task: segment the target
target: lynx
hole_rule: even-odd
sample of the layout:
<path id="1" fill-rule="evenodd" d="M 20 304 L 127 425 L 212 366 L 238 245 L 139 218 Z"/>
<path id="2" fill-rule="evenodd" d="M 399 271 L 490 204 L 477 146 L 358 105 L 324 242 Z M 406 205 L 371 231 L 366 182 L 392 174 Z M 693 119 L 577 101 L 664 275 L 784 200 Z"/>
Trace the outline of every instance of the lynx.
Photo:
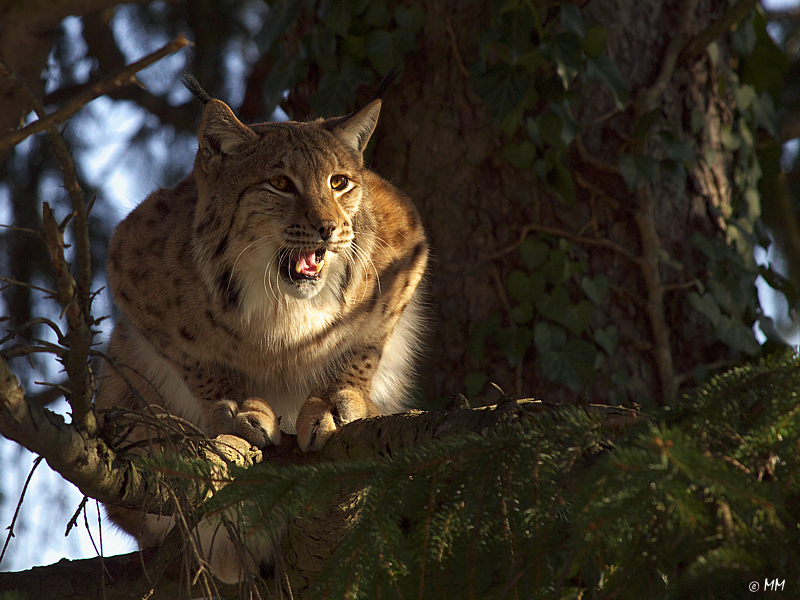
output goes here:
<path id="1" fill-rule="evenodd" d="M 117 226 L 108 255 L 108 278 L 119 313 L 108 351 L 120 369 L 104 367 L 97 398 L 98 408 L 140 408 L 142 399 L 196 425 L 209 436 L 235 435 L 258 447 L 280 443 L 281 431 L 296 434 L 302 451 L 320 449 L 339 426 L 357 419 L 404 410 L 423 321 L 418 288 L 426 267 L 428 247 L 418 213 L 408 198 L 364 166 L 363 153 L 377 123 L 382 101 L 375 100 L 349 116 L 305 122 L 268 122 L 248 126 L 239 121 L 230 108 L 190 81 L 188 85 L 205 104 L 193 172 L 175 188 L 156 190 Z M 249 548 L 245 565 L 225 532 L 205 521 L 199 527 L 202 550 L 215 575 L 225 583 L 240 580 L 242 573 L 269 558 L 270 548 Z M 169 518 L 109 506 L 109 517 L 146 547 L 159 544 L 172 524 Z"/>

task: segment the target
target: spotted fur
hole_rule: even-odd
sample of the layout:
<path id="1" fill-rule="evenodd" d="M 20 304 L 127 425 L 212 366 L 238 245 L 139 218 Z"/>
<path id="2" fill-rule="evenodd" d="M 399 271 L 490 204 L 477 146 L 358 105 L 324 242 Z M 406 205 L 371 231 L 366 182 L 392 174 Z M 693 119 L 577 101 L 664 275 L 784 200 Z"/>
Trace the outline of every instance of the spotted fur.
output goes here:
<path id="1" fill-rule="evenodd" d="M 199 135 L 199 148 L 193 172 L 174 189 L 155 191 L 119 225 L 110 244 L 108 278 L 120 313 L 108 350 L 122 369 L 104 368 L 97 399 L 98 407 L 140 407 L 122 372 L 137 389 L 139 397 L 195 424 L 209 435 L 234 434 L 259 447 L 279 442 L 281 430 L 297 433 L 302 450 L 319 449 L 340 425 L 356 419 L 404 410 L 421 328 L 418 286 L 425 270 L 428 248 L 419 217 L 409 199 L 363 165 L 362 154 L 379 118 L 380 99 L 351 116 L 308 122 L 242 124 L 224 102 L 208 99 Z M 217 576 L 224 581 L 237 581 L 244 566 L 225 535 L 214 535 L 207 523 L 204 549 Z M 110 515 L 145 545 L 158 544 L 169 527 L 168 519 L 111 508 Z M 269 548 L 248 550 L 253 561 L 266 559 Z"/>

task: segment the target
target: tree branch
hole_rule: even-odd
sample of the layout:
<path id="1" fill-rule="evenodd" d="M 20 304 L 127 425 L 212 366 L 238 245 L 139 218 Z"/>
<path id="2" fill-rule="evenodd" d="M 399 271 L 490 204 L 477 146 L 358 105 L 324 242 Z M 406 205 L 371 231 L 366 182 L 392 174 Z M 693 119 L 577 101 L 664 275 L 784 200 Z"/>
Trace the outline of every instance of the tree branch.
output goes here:
<path id="1" fill-rule="evenodd" d="M 170 491 L 170 474 L 144 467 L 136 456 L 118 454 L 103 439 L 91 436 L 74 426 L 65 422 L 64 418 L 38 405 L 25 400 L 24 391 L 4 361 L 0 358 L 0 433 L 31 451 L 44 457 L 53 469 L 75 485 L 86 495 L 104 502 L 161 514 L 171 514 L 175 507 Z M 213 462 L 215 479 L 220 482 L 228 480 L 226 461 L 245 466 L 261 460 L 261 453 L 234 436 L 221 436 L 215 444 L 199 441 L 197 455 Z M 208 482 L 197 480 L 192 489 L 185 492 L 189 502 L 199 504 L 208 494 Z"/>
<path id="2" fill-rule="evenodd" d="M 463 408 L 428 411 L 416 411 L 355 421 L 339 429 L 319 453 L 301 454 L 293 436 L 286 435 L 282 445 L 264 450 L 264 459 L 279 466 L 331 462 L 353 461 L 386 457 L 435 439 L 471 432 L 483 435 L 505 425 L 532 418 L 537 414 L 551 411 L 553 406 L 531 399 L 523 399 L 475 409 Z M 318 577 L 326 559 L 333 553 L 351 514 L 346 497 L 321 514 L 306 515 L 289 523 L 275 570 L 276 577 L 257 584 L 271 588 L 288 585 L 295 597 L 302 597 Z M 34 597 L 77 600 L 101 597 L 99 582 L 101 573 L 99 559 L 66 562 L 21 573 L 0 573 L 0 590 L 24 590 Z M 164 569 L 164 561 L 151 551 L 104 559 L 110 575 L 104 591 L 106 599 L 128 598 L 132 589 L 149 593 L 148 578 L 160 578 L 157 568 Z M 642 422 L 644 416 L 632 409 L 592 405 L 585 408 L 589 413 L 600 416 L 604 430 L 618 431 Z M 180 596 L 179 561 L 171 547 L 170 552 L 174 559 L 156 588 L 154 599 Z M 36 591 L 41 582 L 68 573 L 69 580 L 92 579 L 78 589 L 70 586 L 44 594 Z M 25 404 L 19 388 L 8 384 L 0 363 L 0 399 L 14 397 L 17 409 Z M 235 597 L 238 590 L 233 587 L 219 586 L 220 595 Z M 50 439 L 44 431 L 42 444 L 32 450 L 45 452 Z M 0 431 L 8 431 L 7 421 L 0 419 Z M 143 574 L 141 563 L 147 563 L 148 576 Z M 123 463 L 129 459 L 118 456 L 114 462 Z M 225 478 L 222 473 L 214 482 L 222 482 Z M 85 457 L 76 455 L 74 460 L 82 461 Z M 106 494 L 105 501 L 114 494 Z"/>
<path id="3" fill-rule="evenodd" d="M 41 118 L 27 126 L 12 132 L 0 138 L 0 155 L 29 136 L 55 126 L 64 122 L 90 102 L 98 97 L 109 93 L 118 88 L 137 82 L 136 73 L 164 57 L 192 44 L 187 38 L 180 36 L 157 51 L 124 68 L 92 85 L 87 89 L 69 100 L 61 108 L 44 118 Z M 12 71 L 3 65 L 0 70 L 3 75 L 9 76 Z"/>
<path id="4" fill-rule="evenodd" d="M 690 61 L 703 52 L 709 44 L 730 30 L 732 26 L 742 20 L 754 9 L 757 4 L 757 0 L 741 0 L 727 9 L 721 17 L 693 39 L 681 52 L 677 62 L 678 67 Z"/>
<path id="5" fill-rule="evenodd" d="M 660 244 L 657 232 L 654 213 L 655 209 L 653 197 L 649 186 L 645 185 L 638 190 L 639 207 L 634 217 L 639 229 L 642 246 L 640 264 L 647 292 L 647 313 L 650 321 L 654 344 L 653 353 L 662 387 L 662 404 L 671 406 L 677 398 L 678 388 L 674 370 L 670 340 L 670 329 L 666 321 L 663 302 L 664 288 L 659 271 L 660 255 Z"/>

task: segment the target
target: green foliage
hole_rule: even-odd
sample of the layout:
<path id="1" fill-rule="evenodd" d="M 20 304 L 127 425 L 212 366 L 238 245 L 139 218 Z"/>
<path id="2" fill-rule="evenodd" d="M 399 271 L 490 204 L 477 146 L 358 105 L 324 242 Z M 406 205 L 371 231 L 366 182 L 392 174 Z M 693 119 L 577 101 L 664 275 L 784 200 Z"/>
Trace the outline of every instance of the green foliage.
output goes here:
<path id="1" fill-rule="evenodd" d="M 752 329 L 758 309 L 758 302 L 755 292 L 755 280 L 759 272 L 752 258 L 752 248 L 743 255 L 720 237 L 708 238 L 697 232 L 691 237 L 691 243 L 707 257 L 707 267 L 711 276 L 702 288 L 701 293 L 689 292 L 688 299 L 693 308 L 707 317 L 719 338 L 730 347 L 747 355 L 755 355 L 761 350 Z"/>
<path id="2" fill-rule="evenodd" d="M 683 404 L 628 425 L 625 433 L 610 435 L 603 418 L 572 407 L 524 413 L 519 420 L 483 435 L 463 434 L 391 453 L 391 458 L 281 468 L 265 463 L 238 473 L 238 478 L 215 496 L 209 507 L 212 511 L 245 501 L 247 522 L 276 533 L 292 516 L 305 520 L 348 497 L 357 514 L 318 582 L 314 597 L 349 598 L 573 598 L 577 597 L 670 599 L 705 597 L 711 588 L 715 598 L 744 598 L 749 581 L 782 578 L 788 583 L 800 581 L 800 403 L 800 356 L 791 353 L 717 376 L 684 398 Z"/>
<path id="3" fill-rule="evenodd" d="M 729 176 L 730 203 L 709 209 L 724 233 L 711 239 L 696 232 L 691 244 L 705 256 L 705 268 L 689 270 L 663 252 L 662 262 L 697 279 L 697 289 L 686 293 L 687 305 L 705 317 L 716 338 L 739 354 L 749 358 L 763 352 L 751 328 L 763 318 L 754 282 L 759 273 L 774 288 L 785 293 L 792 307 L 799 300 L 793 283 L 768 266 L 757 267 L 753 258 L 754 246 L 770 244 L 760 220 L 764 160 L 770 161 L 767 171 L 773 179 L 778 173 L 778 153 L 757 150 L 758 135 L 779 139 L 779 110 L 783 80 L 789 65 L 785 52 L 769 37 L 763 13 L 755 9 L 730 32 L 734 70 L 720 66 L 715 72 L 719 93 L 733 100 L 734 113 L 722 119 L 720 130 L 711 130 L 703 112 L 692 113 L 687 133 L 665 123 L 661 106 L 634 117 L 631 137 L 620 145 L 619 153 L 602 159 L 616 168 L 631 195 L 645 187 L 667 186 L 683 198 L 690 177 L 717 164 L 720 150 L 733 154 L 734 161 Z M 480 58 L 471 68 L 474 86 L 491 112 L 504 142 L 503 155 L 514 168 L 531 172 L 559 199 L 571 206 L 579 202 L 572 167 L 575 140 L 587 126 L 574 119 L 575 86 L 598 84 L 601 93 L 610 93 L 618 112 L 630 108 L 631 89 L 612 60 L 605 55 L 607 31 L 587 21 L 579 7 L 563 2 L 545 13 L 537 4 L 511 1 L 495 3 L 494 20 L 482 38 Z M 571 273 L 556 281 L 552 275 L 562 267 L 558 253 L 549 254 L 547 241 L 525 241 L 519 255 L 528 270 L 514 269 L 505 278 L 510 305 L 504 326 L 496 320 L 488 335 L 483 323 L 472 343 L 482 347 L 484 339 L 492 339 L 511 367 L 518 369 L 527 358 L 534 358 L 540 376 L 575 391 L 583 391 L 619 343 L 619 332 L 614 328 L 590 330 L 594 306 L 600 306 L 609 283 Z M 715 41 L 706 50 L 712 63 L 719 62 L 720 50 Z M 532 263 L 539 259 L 525 256 L 535 250 L 552 261 L 547 266 Z M 625 397 L 624 390 L 613 389 L 614 402 Z M 480 380 L 473 374 L 470 389 L 474 389 Z M 588 265 L 578 260 L 582 273 Z"/>
<path id="4" fill-rule="evenodd" d="M 510 325 L 503 328 L 500 314 L 476 327 L 471 342 L 473 356 L 482 357 L 484 341 L 490 336 L 501 351 L 512 368 L 519 365 L 529 351 L 535 350 L 538 372 L 544 378 L 558 384 L 564 385 L 576 392 L 582 390 L 594 377 L 596 371 L 616 349 L 619 339 L 616 326 L 592 330 L 591 324 L 595 311 L 601 309 L 609 290 L 609 278 L 602 274 L 591 277 L 582 275 L 588 269 L 585 260 L 571 258 L 572 243 L 565 239 L 547 237 L 537 240 L 526 238 L 519 246 L 520 259 L 527 270 L 515 269 L 510 272 L 506 281 L 506 290 L 511 301 L 509 316 Z M 472 375 L 468 391 L 474 393 L 478 378 Z"/>
<path id="5" fill-rule="evenodd" d="M 566 3 L 560 5 L 560 19 L 543 23 L 538 8 L 531 3 L 510 2 L 495 6 L 494 21 L 482 38 L 480 60 L 472 66 L 473 84 L 506 137 L 503 154 L 513 166 L 521 170 L 530 169 L 563 201 L 570 205 L 576 202 L 574 180 L 564 160 L 565 154 L 580 128 L 570 109 L 570 90 L 575 80 L 601 84 L 610 91 L 615 102 L 621 108 L 627 102 L 630 90 L 613 61 L 602 55 L 607 34 L 603 28 L 590 25 L 577 7 Z"/>
<path id="6" fill-rule="evenodd" d="M 268 20 L 258 40 L 261 50 L 272 55 L 274 62 L 264 86 L 265 111 L 270 114 L 281 100 L 285 90 L 292 88 L 305 77 L 310 65 L 318 67 L 321 74 L 317 91 L 310 101 L 316 115 L 325 116 L 342 114 L 353 104 L 358 86 L 374 82 L 375 76 L 384 77 L 395 67 L 400 66 L 407 55 L 416 49 L 416 37 L 425 22 L 425 10 L 418 5 L 408 6 L 400 5 L 390 10 L 386 0 L 325 0 L 321 2 L 270 2 L 270 8 L 277 16 Z M 292 52 L 288 54 L 285 45 L 277 43 L 283 33 L 301 17 L 309 20 L 299 47 L 291 43 Z"/>

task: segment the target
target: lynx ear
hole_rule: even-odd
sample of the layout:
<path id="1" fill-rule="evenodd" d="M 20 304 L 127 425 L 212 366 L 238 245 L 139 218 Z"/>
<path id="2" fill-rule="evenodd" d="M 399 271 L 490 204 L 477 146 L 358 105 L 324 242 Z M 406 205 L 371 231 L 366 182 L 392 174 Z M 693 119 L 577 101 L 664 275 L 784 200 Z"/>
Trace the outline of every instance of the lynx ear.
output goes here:
<path id="1" fill-rule="evenodd" d="M 257 134 L 238 120 L 231 109 L 223 102 L 212 98 L 206 105 L 198 136 L 201 162 L 204 170 L 208 172 L 218 170 L 220 164 L 223 157 L 241 152 L 247 145 L 257 139 Z"/>
<path id="2" fill-rule="evenodd" d="M 361 155 L 366 147 L 369 140 L 375 129 L 378 119 L 381 106 L 381 99 L 376 99 L 371 102 L 354 114 L 335 120 L 331 132 L 349 147 Z"/>

